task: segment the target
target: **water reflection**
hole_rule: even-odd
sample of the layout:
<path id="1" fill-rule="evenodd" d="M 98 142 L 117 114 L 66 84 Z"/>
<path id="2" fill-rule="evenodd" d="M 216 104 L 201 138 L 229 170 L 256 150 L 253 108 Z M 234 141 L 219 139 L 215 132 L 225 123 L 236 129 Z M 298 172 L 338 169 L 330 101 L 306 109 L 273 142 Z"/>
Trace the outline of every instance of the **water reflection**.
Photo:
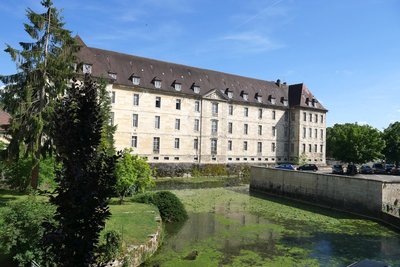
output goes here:
<path id="1" fill-rule="evenodd" d="M 218 199 L 220 191 L 216 190 L 215 201 L 204 201 L 204 205 L 210 204 L 209 212 L 189 212 L 189 219 L 182 225 L 166 225 L 167 235 L 166 242 L 148 265 L 159 264 L 163 266 L 217 266 L 221 265 L 252 266 L 345 266 L 358 260 L 369 258 L 384 261 L 394 266 L 400 266 L 400 235 L 374 223 L 345 214 L 323 210 L 321 215 L 318 209 L 304 205 L 304 210 L 301 205 L 291 203 L 285 204 L 250 196 L 241 189 L 237 192 L 225 190 L 226 197 Z M 197 259 L 190 263 L 183 261 L 184 256 L 194 250 L 199 252 Z M 202 195 L 205 192 L 200 190 L 190 196 L 203 201 Z M 208 191 L 205 198 L 210 196 Z M 300 217 L 309 216 L 305 219 Z"/>

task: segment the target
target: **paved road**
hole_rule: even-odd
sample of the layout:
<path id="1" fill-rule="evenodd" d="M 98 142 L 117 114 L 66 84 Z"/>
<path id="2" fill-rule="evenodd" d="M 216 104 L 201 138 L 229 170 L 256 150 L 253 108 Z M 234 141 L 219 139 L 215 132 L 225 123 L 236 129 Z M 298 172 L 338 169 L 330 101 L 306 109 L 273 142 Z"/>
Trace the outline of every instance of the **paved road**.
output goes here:
<path id="1" fill-rule="evenodd" d="M 389 175 L 379 174 L 357 174 L 353 176 L 352 177 L 364 179 L 368 179 L 380 181 L 395 182 L 400 182 L 400 176 Z M 326 174 L 331 174 L 331 172 L 332 171 L 323 169 L 319 172 Z"/>

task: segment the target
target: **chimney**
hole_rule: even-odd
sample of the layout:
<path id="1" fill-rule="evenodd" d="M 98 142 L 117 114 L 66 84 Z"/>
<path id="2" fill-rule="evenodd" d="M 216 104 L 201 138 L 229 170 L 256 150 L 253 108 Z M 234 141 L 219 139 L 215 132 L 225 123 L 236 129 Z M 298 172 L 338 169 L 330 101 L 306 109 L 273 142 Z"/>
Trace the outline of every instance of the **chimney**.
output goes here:
<path id="1" fill-rule="evenodd" d="M 279 79 L 277 79 L 276 84 L 279 88 L 281 85 L 281 80 Z"/>

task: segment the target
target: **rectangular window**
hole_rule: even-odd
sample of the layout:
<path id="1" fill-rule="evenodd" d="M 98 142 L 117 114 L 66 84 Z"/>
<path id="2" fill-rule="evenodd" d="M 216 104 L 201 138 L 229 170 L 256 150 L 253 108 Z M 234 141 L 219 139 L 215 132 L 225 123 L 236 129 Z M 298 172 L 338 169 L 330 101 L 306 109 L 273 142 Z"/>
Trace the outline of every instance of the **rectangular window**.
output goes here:
<path id="1" fill-rule="evenodd" d="M 137 136 L 132 136 L 131 139 L 131 147 L 136 148 L 137 148 Z"/>
<path id="2" fill-rule="evenodd" d="M 90 64 L 83 64 L 83 73 L 86 74 L 91 74 L 92 72 L 92 65 Z"/>
<path id="3" fill-rule="evenodd" d="M 117 92 L 113 91 L 111 93 L 111 103 L 114 104 L 116 100 L 116 93 Z"/>
<path id="4" fill-rule="evenodd" d="M 314 136 L 315 134 L 314 138 L 317 138 L 318 136 L 318 131 L 316 128 L 314 131 Z"/>
<path id="5" fill-rule="evenodd" d="M 175 149 L 179 149 L 180 147 L 180 139 L 179 138 L 175 138 L 174 147 Z"/>
<path id="6" fill-rule="evenodd" d="M 323 153 L 323 145 L 320 145 L 320 153 Z"/>
<path id="7" fill-rule="evenodd" d="M 199 131 L 199 119 L 195 119 L 194 122 L 194 131 L 197 131 L 195 132 Z"/>
<path id="8" fill-rule="evenodd" d="M 200 102 L 199 101 L 195 101 L 195 112 L 200 112 Z"/>
<path id="9" fill-rule="evenodd" d="M 218 122 L 219 121 L 215 120 L 210 121 L 212 122 L 211 133 L 213 134 L 217 134 L 218 130 Z"/>
<path id="10" fill-rule="evenodd" d="M 309 128 L 309 138 L 312 138 L 312 130 L 313 129 Z"/>
<path id="11" fill-rule="evenodd" d="M 155 88 L 161 88 L 161 81 L 159 80 L 155 80 L 154 83 Z"/>
<path id="12" fill-rule="evenodd" d="M 245 141 L 243 143 L 243 150 L 246 151 L 247 151 L 248 147 L 248 143 L 249 142 Z"/>
<path id="13" fill-rule="evenodd" d="M 248 117 L 248 109 L 246 106 L 244 109 L 244 117 Z"/>
<path id="14" fill-rule="evenodd" d="M 276 134 L 276 127 L 274 126 L 272 126 L 272 136 L 274 136 L 275 138 Z"/>
<path id="15" fill-rule="evenodd" d="M 180 130 L 180 119 L 175 119 L 175 130 Z"/>
<path id="16" fill-rule="evenodd" d="M 161 97 L 156 97 L 155 102 L 155 106 L 156 108 L 160 108 L 161 106 Z"/>
<path id="17" fill-rule="evenodd" d="M 155 116 L 155 129 L 160 129 L 160 116 Z"/>
<path id="18" fill-rule="evenodd" d="M 228 140 L 228 151 L 232 151 L 232 141 L 230 140 Z"/>
<path id="19" fill-rule="evenodd" d="M 218 103 L 212 103 L 212 115 L 214 116 L 218 115 Z"/>
<path id="20" fill-rule="evenodd" d="M 313 145 L 309 144 L 309 151 L 311 154 L 312 150 L 312 146 Z"/>
<path id="21" fill-rule="evenodd" d="M 306 129 L 307 128 L 303 127 L 303 138 L 306 138 Z"/>
<path id="22" fill-rule="evenodd" d="M 302 153 L 305 153 L 306 151 L 306 144 L 302 144 Z"/>
<path id="23" fill-rule="evenodd" d="M 140 83 L 140 77 L 134 77 L 136 76 L 132 77 L 132 83 L 135 85 L 139 85 Z"/>
<path id="24" fill-rule="evenodd" d="M 319 115 L 315 114 L 315 122 L 318 123 L 318 116 Z"/>
<path id="25" fill-rule="evenodd" d="M 211 142 L 211 154 L 217 154 L 217 139 L 212 139 Z"/>
<path id="26" fill-rule="evenodd" d="M 314 152 L 317 153 L 318 152 L 318 148 L 316 144 L 314 146 Z"/>
<path id="27" fill-rule="evenodd" d="M 109 125 L 114 126 L 114 112 L 110 112 Z"/>
<path id="28" fill-rule="evenodd" d="M 276 148 L 276 144 L 274 142 L 272 143 L 271 144 L 271 151 L 274 152 L 275 152 Z"/>
<path id="29" fill-rule="evenodd" d="M 176 109 L 179 110 L 181 109 L 181 100 L 180 99 L 176 99 Z"/>
<path id="30" fill-rule="evenodd" d="M 324 121 L 324 116 L 322 115 L 320 115 L 320 120 L 322 124 Z"/>
<path id="31" fill-rule="evenodd" d="M 195 138 L 193 144 L 193 148 L 196 150 L 198 150 L 198 138 Z"/>
<path id="32" fill-rule="evenodd" d="M 306 121 L 306 112 L 303 112 L 303 121 Z"/>
<path id="33" fill-rule="evenodd" d="M 244 134 L 247 135 L 248 133 L 248 124 L 244 124 Z"/>
<path id="34" fill-rule="evenodd" d="M 136 113 L 132 114 L 132 127 L 138 127 L 138 114 L 134 114 Z"/>
<path id="35" fill-rule="evenodd" d="M 320 139 L 323 140 L 324 138 L 324 131 L 322 128 L 320 131 Z"/>
<path id="36" fill-rule="evenodd" d="M 262 125 L 258 125 L 258 135 L 262 135 Z"/>
<path id="37" fill-rule="evenodd" d="M 234 123 L 230 122 L 228 124 L 228 133 L 231 134 L 232 134 L 233 130 L 233 124 Z"/>
<path id="38" fill-rule="evenodd" d="M 262 142 L 258 142 L 257 145 L 257 151 L 258 153 L 262 153 Z"/>
<path id="39" fill-rule="evenodd" d="M 133 97 L 133 105 L 135 106 L 139 106 L 139 94 L 134 94 Z"/>
<path id="40" fill-rule="evenodd" d="M 312 114 L 310 112 L 309 117 L 309 122 L 312 122 Z"/>
<path id="41" fill-rule="evenodd" d="M 258 109 L 258 118 L 261 119 L 262 119 L 263 111 L 262 109 Z"/>
<path id="42" fill-rule="evenodd" d="M 276 118 L 276 111 L 272 111 L 272 119 L 275 120 Z"/>
<path id="43" fill-rule="evenodd" d="M 228 107 L 229 111 L 229 115 L 233 115 L 233 105 L 229 105 L 229 109 Z"/>
<path id="44" fill-rule="evenodd" d="M 158 137 L 154 137 L 153 140 L 153 153 L 159 153 L 160 151 L 160 138 Z"/>

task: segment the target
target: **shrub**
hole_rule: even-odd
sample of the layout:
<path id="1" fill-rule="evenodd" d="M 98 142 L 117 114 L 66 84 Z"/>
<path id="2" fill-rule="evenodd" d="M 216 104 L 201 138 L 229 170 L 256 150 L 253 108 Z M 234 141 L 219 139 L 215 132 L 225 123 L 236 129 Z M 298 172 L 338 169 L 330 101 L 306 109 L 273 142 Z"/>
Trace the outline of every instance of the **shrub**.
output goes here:
<path id="1" fill-rule="evenodd" d="M 140 194 L 131 199 L 135 202 L 144 203 L 151 203 L 155 205 L 158 209 L 161 217 L 163 221 L 170 222 L 180 222 L 186 220 L 188 217 L 187 213 L 183 204 L 176 195 L 171 192 L 167 191 L 161 191 L 157 192 L 151 192 Z"/>
<path id="2" fill-rule="evenodd" d="M 168 191 L 159 191 L 154 194 L 153 198 L 154 204 L 158 207 L 161 217 L 164 221 L 173 222 L 177 222 L 187 220 L 188 216 L 183 204 L 176 195 Z"/>
<path id="3" fill-rule="evenodd" d="M 109 231 L 104 234 L 105 241 L 106 242 L 99 246 L 99 263 L 104 264 L 111 261 L 111 260 L 116 259 L 120 252 L 121 252 L 122 242 L 122 237 L 120 233 L 116 231 Z"/>
<path id="4" fill-rule="evenodd" d="M 44 231 L 43 222 L 54 223 L 53 216 L 55 211 L 55 207 L 47 203 L 38 201 L 32 197 L 27 200 L 9 203 L 1 212 L 0 229 L 0 249 L 7 254 L 11 254 L 14 260 L 16 261 L 22 266 L 29 263 L 33 260 L 40 263 L 45 255 L 44 249 L 41 245 L 41 241 Z"/>

